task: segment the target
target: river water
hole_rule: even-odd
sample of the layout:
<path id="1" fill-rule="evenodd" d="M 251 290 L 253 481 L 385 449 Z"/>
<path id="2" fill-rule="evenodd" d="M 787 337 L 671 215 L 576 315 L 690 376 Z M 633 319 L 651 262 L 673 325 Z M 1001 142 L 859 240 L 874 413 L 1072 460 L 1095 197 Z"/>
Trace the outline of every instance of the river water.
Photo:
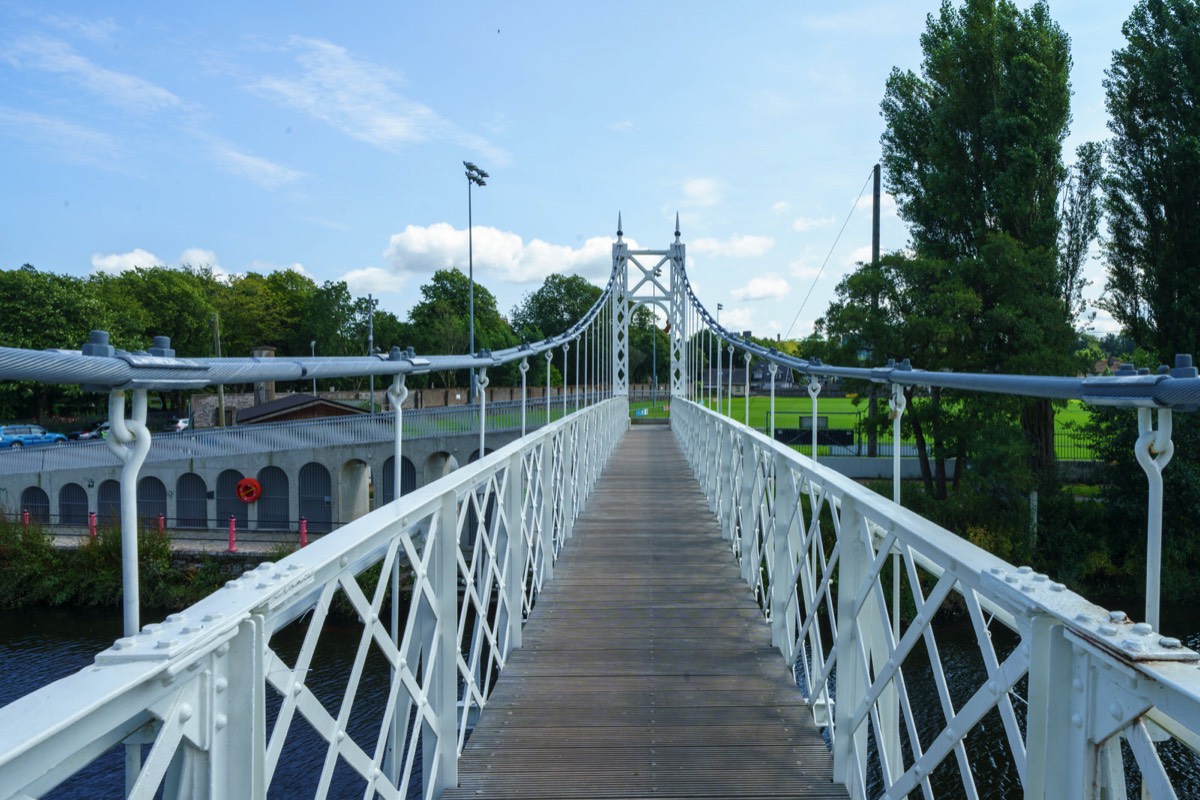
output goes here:
<path id="1" fill-rule="evenodd" d="M 32 608 L 0 615 L 0 707 L 34 690 L 92 664 L 95 655 L 121 636 L 121 610 L 55 609 Z M 294 719 L 268 796 L 274 798 L 314 797 L 328 744 L 299 714 Z M 360 639 L 361 627 L 327 623 L 305 683 L 327 709 L 336 714 Z M 123 749 L 115 748 L 45 796 L 73 800 L 123 796 L 124 782 Z M 374 742 L 383 712 L 362 698 L 385 697 L 390 676 L 383 657 L 368 658 L 347 733 L 359 743 Z M 328 797 L 333 798 L 362 798 L 366 784 L 343 763 L 338 763 Z M 304 635 L 303 620 L 275 634 L 271 646 L 287 664 L 294 664 Z M 279 707 L 278 694 L 267 689 L 267 726 L 270 731 Z M 409 792 L 409 797 L 421 797 L 419 784 Z M 421 775 L 419 749 L 414 774 Z M 146 623 L 159 620 L 147 614 Z"/>
<path id="2" fill-rule="evenodd" d="M 96 653 L 108 647 L 121 633 L 120 610 L 27 609 L 0 615 L 0 706 L 91 664 Z M 1021 795 L 1000 719 L 994 712 L 968 738 L 968 751 L 981 797 L 996 800 Z M 268 796 L 286 798 L 313 796 L 327 745 L 311 727 L 296 717 Z M 330 624 L 323 633 L 319 656 L 305 682 L 328 709 L 338 709 L 361 629 Z M 972 687 L 980 685 L 983 673 L 971 624 L 965 619 L 937 625 L 940 656 L 957 707 L 966 701 Z M 121 796 L 123 788 L 123 756 L 118 748 L 106 754 L 47 796 L 71 800 Z M 358 742 L 374 741 L 378 723 L 366 709 L 374 705 L 360 699 L 386 695 L 388 676 L 386 665 L 379 659 L 368 663 L 348 731 Z M 944 723 L 933 682 L 921 679 L 919 664 L 906 662 L 905 674 L 919 728 L 936 732 Z M 1200 760 L 1180 746 L 1162 749 L 1182 797 L 1200 797 Z M 1196 607 L 1164 607 L 1163 630 L 1184 639 L 1188 646 L 1200 650 L 1200 633 L 1186 634 L 1200 628 Z M 336 772 L 330 797 L 362 797 L 364 783 L 343 764 Z M 957 797 L 963 795 L 952 757 L 933 776 L 938 797 Z M 293 663 L 304 631 L 298 625 L 274 636 L 272 646 L 287 663 Z M 274 692 L 268 690 L 268 730 L 273 723 L 279 701 Z M 992 635 L 1003 660 L 1008 632 L 999 629 Z M 1019 700 L 1013 704 L 1019 718 L 1024 710 Z M 409 795 L 419 798 L 419 786 Z M 1024 681 L 1017 688 L 1024 695 Z"/>

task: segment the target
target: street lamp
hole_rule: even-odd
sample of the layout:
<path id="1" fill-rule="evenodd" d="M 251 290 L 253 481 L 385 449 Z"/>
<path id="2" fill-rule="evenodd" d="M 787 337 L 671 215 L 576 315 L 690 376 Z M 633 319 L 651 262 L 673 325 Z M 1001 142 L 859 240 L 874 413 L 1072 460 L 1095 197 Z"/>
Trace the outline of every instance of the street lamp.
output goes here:
<path id="1" fill-rule="evenodd" d="M 720 414 L 721 406 L 722 374 L 722 368 L 724 356 L 721 351 L 722 340 L 718 332 L 716 349 L 717 361 L 716 407 L 715 410 Z M 716 327 L 720 328 L 720 311 L 723 310 L 723 304 L 717 303 Z"/>
<path id="2" fill-rule="evenodd" d="M 652 299 L 651 310 L 654 317 L 654 323 L 652 333 L 652 402 L 656 402 L 657 394 L 657 358 L 656 353 L 657 331 L 657 308 L 655 304 L 656 298 L 656 294 L 657 280 L 652 280 Z M 654 267 L 653 276 L 656 279 L 661 276 L 661 267 Z"/>
<path id="3" fill-rule="evenodd" d="M 489 177 L 488 173 L 479 168 L 471 162 L 463 161 L 468 188 L 468 217 L 469 271 L 469 338 L 470 342 L 469 351 L 472 356 L 475 352 L 474 317 L 473 249 L 472 192 L 472 184 L 482 187 L 486 185 L 485 178 Z M 470 371 L 470 386 L 469 393 L 471 401 L 475 401 L 476 393 L 476 374 L 473 366 Z"/>
<path id="4" fill-rule="evenodd" d="M 312 394 L 314 398 L 317 397 L 317 388 L 315 375 L 312 380 Z M 316 341 L 315 339 L 310 342 L 311 355 L 315 360 L 315 349 Z"/>

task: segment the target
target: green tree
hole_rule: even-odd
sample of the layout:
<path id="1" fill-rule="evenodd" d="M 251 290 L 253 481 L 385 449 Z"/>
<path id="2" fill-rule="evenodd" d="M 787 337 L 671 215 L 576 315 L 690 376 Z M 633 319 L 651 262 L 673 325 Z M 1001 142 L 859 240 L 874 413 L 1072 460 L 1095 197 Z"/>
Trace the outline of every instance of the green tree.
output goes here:
<path id="1" fill-rule="evenodd" d="M 579 275 L 566 276 L 554 273 L 546 277 L 542 286 L 527 295 L 511 312 L 511 327 L 522 341 L 533 342 L 563 333 L 583 317 L 601 295 L 601 290 Z M 530 359 L 529 382 L 535 385 L 544 385 L 546 365 L 544 358 Z M 577 348 L 573 346 L 568 353 L 568 380 L 573 381 Z M 561 365 L 561 356 L 555 360 L 557 365 Z"/>
<path id="2" fill-rule="evenodd" d="M 88 280 L 112 310 L 120 310 L 129 320 L 130 332 L 137 336 L 139 341 L 127 343 L 126 347 L 148 347 L 155 336 L 169 336 L 172 348 L 181 356 L 207 356 L 211 350 L 213 308 L 205 277 L 189 270 L 157 266 L 126 271 L 116 275 L 96 275 Z"/>
<path id="3" fill-rule="evenodd" d="M 220 314 L 222 353 L 225 357 L 249 357 L 256 347 L 269 346 L 281 351 L 285 347 L 289 330 L 287 314 L 289 304 L 278 286 L 259 273 L 250 272 L 243 275 L 234 276 L 229 283 L 215 293 L 213 300 L 216 311 Z"/>
<path id="4" fill-rule="evenodd" d="M 1200 5 L 1194 0 L 1139 0 L 1122 28 L 1127 44 L 1115 53 L 1105 83 L 1110 132 L 1104 195 L 1109 234 L 1104 250 L 1108 271 L 1104 306 L 1122 326 L 1124 335 L 1103 342 L 1112 351 L 1153 369 L 1156 363 L 1171 363 L 1175 353 L 1193 353 L 1200 341 L 1200 266 L 1195 259 L 1200 246 L 1200 120 L 1195 101 L 1200 89 Z M 1113 579 L 1140 583 L 1145 557 L 1142 537 L 1128 534 L 1145 529 L 1147 484 L 1133 454 L 1137 427 L 1130 411 L 1097 409 L 1090 429 L 1106 469 L 1104 497 L 1108 525 L 1102 538 Z M 1174 457 L 1163 473 L 1166 497 L 1163 525 L 1163 589 L 1165 596 L 1196 598 L 1200 592 L 1194 569 L 1200 554 L 1191 532 L 1200 509 L 1200 422 L 1195 413 L 1176 414 L 1173 423 Z M 1130 346 L 1145 350 L 1149 357 L 1139 361 Z"/>
<path id="5" fill-rule="evenodd" d="M 1109 235 L 1106 250 L 1109 271 L 1105 306 L 1136 342 L 1166 364 L 1174 354 L 1192 352 L 1200 340 L 1200 265 L 1195 257 L 1200 250 L 1200 118 L 1195 103 L 1200 89 L 1200 7 L 1195 0 L 1141 0 L 1122 28 L 1128 44 L 1116 52 L 1105 82 L 1106 102 L 1110 117 L 1109 175 L 1105 185 L 1105 205 L 1108 216 Z"/>
<path id="6" fill-rule="evenodd" d="M 365 336 L 360 345 L 355 336 L 355 303 L 345 282 L 339 281 L 327 281 L 314 291 L 310 297 L 299 329 L 302 335 L 298 341 L 302 352 L 314 340 L 317 354 L 328 356 L 361 355 L 366 353 Z"/>
<path id="7" fill-rule="evenodd" d="M 5 346 L 35 350 L 48 348 L 77 350 L 88 340 L 89 332 L 94 329 L 110 331 L 119 346 L 128 346 L 128 336 L 121 320 L 82 279 L 43 272 L 28 264 L 16 270 L 0 270 L 0 339 Z M 63 402 L 77 403 L 83 398 L 79 388 L 32 382 L 0 382 L 0 413 L 9 418 L 35 417 L 43 422 L 54 407 Z"/>
<path id="8" fill-rule="evenodd" d="M 938 15 L 929 15 L 921 43 L 924 56 L 920 74 L 894 69 L 888 80 L 881 109 L 887 126 L 882 141 L 888 189 L 896 196 L 901 217 L 908 222 L 917 257 L 951 262 L 966 289 L 978 297 L 978 312 L 966 322 L 972 333 L 968 360 L 953 364 L 942 361 L 914 363 L 929 369 L 957 368 L 989 372 L 1064 372 L 1072 369 L 1073 320 L 1063 297 L 1065 284 L 1075 288 L 1079 281 L 1062 277 L 1058 252 L 1060 198 L 1067 174 L 1060 154 L 1069 123 L 1069 39 L 1050 17 L 1046 2 L 1036 2 L 1023 12 L 1011 0 L 966 0 L 959 9 L 944 0 Z M 1018 411 L 1029 445 L 1030 467 L 1045 480 L 1054 473 L 1053 412 L 1049 401 L 1028 401 Z"/>
<path id="9" fill-rule="evenodd" d="M 469 300 L 470 284 L 467 275 L 455 268 L 436 271 L 429 283 L 420 287 L 421 299 L 411 310 L 409 316 L 411 343 L 418 354 L 466 354 L 470 350 L 469 327 Z M 517 339 L 508 322 L 499 314 L 494 296 L 479 282 L 474 283 L 475 350 L 497 350 L 515 346 Z M 489 380 L 495 385 L 509 384 L 517 375 L 513 364 L 489 370 Z M 435 379 L 445 386 L 467 386 L 469 373 L 462 371 L 440 374 Z"/>
<path id="10" fill-rule="evenodd" d="M 1067 316 L 1074 321 L 1080 319 L 1085 311 L 1083 292 L 1088 282 L 1083 276 L 1091 245 L 1097 239 L 1102 212 L 1100 190 L 1103 178 L 1103 149 L 1099 143 L 1089 142 L 1079 146 L 1076 151 L 1076 161 L 1069 171 L 1063 190 L 1060 214 L 1058 293 L 1064 303 Z"/>
<path id="11" fill-rule="evenodd" d="M 863 265 L 838 283 L 835 300 L 816 326 L 816 334 L 826 339 L 824 358 L 836 363 L 859 363 L 861 352 L 868 351 L 866 367 L 891 359 L 911 358 L 917 365 L 936 364 L 949 369 L 961 369 L 969 362 L 969 354 L 976 345 L 973 325 L 982 313 L 982 300 L 964 278 L 975 265 L 973 260 L 953 261 L 888 254 L 875 265 Z M 909 408 L 904 420 L 917 442 L 921 472 L 927 491 L 944 499 L 947 491 L 947 461 L 952 456 L 962 457 L 968 448 L 953 413 L 958 404 L 936 388 L 926 397 L 910 387 L 904 391 Z M 867 423 L 881 426 L 887 422 L 882 415 Z M 931 444 L 932 461 L 927 454 L 927 443 Z"/>

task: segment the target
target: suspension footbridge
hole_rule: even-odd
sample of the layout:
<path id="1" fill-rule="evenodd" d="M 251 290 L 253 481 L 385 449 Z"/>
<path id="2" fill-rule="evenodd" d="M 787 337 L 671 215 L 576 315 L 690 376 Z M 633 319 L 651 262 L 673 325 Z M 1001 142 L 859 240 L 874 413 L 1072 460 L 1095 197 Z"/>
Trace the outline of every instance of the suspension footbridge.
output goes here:
<path id="1" fill-rule="evenodd" d="M 0 797 L 41 797 L 86 781 L 92 763 L 115 760 L 129 797 L 378 797 L 633 796 L 976 797 L 1023 791 L 1028 797 L 1170 798 L 1197 794 L 1195 754 L 1200 748 L 1200 655 L 1157 630 L 1162 470 L 1171 456 L 1171 415 L 1200 405 L 1200 379 L 1186 357 L 1158 375 L 1125 371 L 1112 378 L 951 374 L 894 365 L 876 369 L 840 367 L 783 355 L 720 328 L 688 284 L 682 240 L 661 251 L 632 251 L 617 232 L 610 280 L 596 305 L 564 334 L 507 351 L 466 355 L 391 354 L 349 359 L 183 359 L 164 340 L 148 353 L 121 353 L 97 336 L 80 351 L 33 352 L 0 347 L 0 378 L 78 384 L 110 394 L 110 450 L 120 461 L 126 633 L 85 669 L 0 708 Z M 136 586 L 136 486 L 151 440 L 146 424 L 146 391 L 262 380 L 296 380 L 367 374 L 392 378 L 395 464 L 403 464 L 405 377 L 433 369 L 479 369 L 564 352 L 578 352 L 576 386 L 593 386 L 566 415 L 353 521 L 277 563 L 264 563 L 183 612 L 142 627 Z M 1010 564 L 897 504 L 899 449 L 893 498 L 884 498 L 799 452 L 711 410 L 698 380 L 711 352 L 724 348 L 814 377 L 849 377 L 891 388 L 896 426 L 905 410 L 902 387 L 923 385 L 1128 407 L 1150 484 L 1145 622 L 1096 605 L 1029 567 Z M 670 430 L 630 431 L 628 349 L 631 312 L 646 302 L 661 306 L 670 322 Z M 977 671 L 944 665 L 937 612 L 950 601 L 965 609 Z M 329 623 L 336 618 L 358 642 L 334 692 L 318 679 L 330 670 Z M 480 406 L 478 452 L 486 453 L 486 409 Z M 985 730 L 1002 748 L 978 758 Z"/>

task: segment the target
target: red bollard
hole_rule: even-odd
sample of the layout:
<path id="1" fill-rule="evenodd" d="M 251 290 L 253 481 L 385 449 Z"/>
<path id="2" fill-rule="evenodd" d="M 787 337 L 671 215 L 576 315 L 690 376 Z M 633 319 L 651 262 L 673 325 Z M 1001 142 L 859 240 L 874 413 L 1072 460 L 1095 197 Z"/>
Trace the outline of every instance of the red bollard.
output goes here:
<path id="1" fill-rule="evenodd" d="M 159 513 L 157 517 L 158 533 L 161 535 L 165 534 L 165 514 Z"/>
<path id="2" fill-rule="evenodd" d="M 304 547 L 308 544 L 307 529 L 307 521 L 305 517 L 301 517 L 300 520 L 299 527 L 300 547 Z"/>
<path id="3" fill-rule="evenodd" d="M 22 512 L 22 522 L 23 528 L 28 529 L 30 522 L 30 513 L 28 509 L 24 509 Z"/>
<path id="4" fill-rule="evenodd" d="M 93 538 L 97 537 L 97 519 L 96 512 L 89 512 L 89 522 L 88 520 L 89 536 Z"/>
<path id="5" fill-rule="evenodd" d="M 228 529 L 228 552 L 236 552 L 236 518 L 234 515 L 230 515 Z"/>

